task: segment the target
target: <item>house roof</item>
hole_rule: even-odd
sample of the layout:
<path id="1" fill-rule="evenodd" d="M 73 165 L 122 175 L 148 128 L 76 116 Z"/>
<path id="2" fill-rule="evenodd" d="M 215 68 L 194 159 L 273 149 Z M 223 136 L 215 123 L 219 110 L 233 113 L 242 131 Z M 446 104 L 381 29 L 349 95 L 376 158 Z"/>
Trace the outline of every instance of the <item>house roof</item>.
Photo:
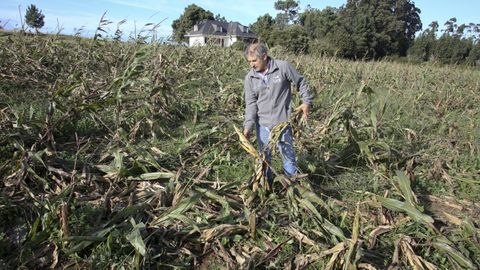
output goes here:
<path id="1" fill-rule="evenodd" d="M 251 31 L 249 27 L 244 26 L 237 22 L 226 22 L 211 20 L 202 20 L 193 27 L 192 31 L 186 33 L 185 37 L 194 36 L 201 36 L 210 35 L 227 36 L 227 35 L 238 36 L 248 38 L 256 38 L 256 34 Z"/>

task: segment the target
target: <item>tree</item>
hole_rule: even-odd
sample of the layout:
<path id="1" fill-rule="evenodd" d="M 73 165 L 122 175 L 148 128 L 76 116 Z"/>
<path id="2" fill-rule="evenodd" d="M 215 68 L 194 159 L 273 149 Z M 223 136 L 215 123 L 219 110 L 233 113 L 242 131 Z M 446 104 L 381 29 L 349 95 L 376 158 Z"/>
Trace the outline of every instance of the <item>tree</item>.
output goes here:
<path id="1" fill-rule="evenodd" d="M 351 28 L 345 26 L 345 24 L 340 23 L 335 26 L 334 35 L 332 35 L 332 39 L 333 47 L 336 47 L 334 54 L 341 57 L 350 58 L 357 58 L 356 38 L 353 37 L 353 33 Z"/>
<path id="2" fill-rule="evenodd" d="M 299 22 L 305 29 L 309 38 L 312 39 L 323 39 L 327 37 L 331 32 L 332 34 L 338 15 L 338 10 L 334 8 L 330 7 L 326 7 L 325 9 L 321 10 L 313 8 L 307 8 L 304 12 L 299 15 Z"/>
<path id="3" fill-rule="evenodd" d="M 298 1 L 292 0 L 279 0 L 274 3 L 274 7 L 276 10 L 283 11 L 283 13 L 281 13 L 277 14 L 276 21 L 278 25 L 282 28 L 289 24 L 289 22 L 296 22 L 296 18 L 298 17 L 299 8 L 299 4 Z"/>
<path id="4" fill-rule="evenodd" d="M 433 21 L 426 30 L 421 33 L 414 41 L 409 48 L 408 52 L 408 56 L 412 59 L 419 61 L 427 61 L 431 60 L 434 55 L 435 50 L 436 46 L 436 34 L 438 31 L 438 21 Z"/>
<path id="5" fill-rule="evenodd" d="M 422 29 L 422 25 L 421 21 L 420 16 L 421 11 L 409 0 L 397 0 L 393 6 L 394 17 L 397 26 L 396 30 L 396 34 L 393 36 L 397 43 L 397 51 L 400 56 L 406 56 L 409 47 L 412 43 L 415 38 L 415 33 Z"/>
<path id="6" fill-rule="evenodd" d="M 421 23 L 419 15 L 420 11 L 410 0 L 348 0 L 346 5 L 341 8 L 335 29 L 334 40 L 340 43 L 335 44 L 343 55 L 349 55 L 355 58 L 379 58 L 389 55 L 398 54 L 396 55 L 405 56 L 410 45 L 413 42 L 415 33 L 421 29 Z"/>
<path id="7" fill-rule="evenodd" d="M 468 64 L 480 67 L 480 42 L 477 41 L 473 46 L 473 47 L 470 51 L 470 53 L 466 60 L 466 61 Z"/>
<path id="8" fill-rule="evenodd" d="M 460 64 L 466 62 L 472 64 L 476 62 L 477 54 L 475 46 L 475 38 L 465 36 L 465 30 L 471 25 L 462 24 L 458 26 L 456 18 L 451 18 L 444 24 L 445 28 L 442 35 L 438 40 L 436 44 L 435 53 L 436 58 L 442 63 L 447 64 Z"/>
<path id="9" fill-rule="evenodd" d="M 39 33 L 38 29 L 42 28 L 44 25 L 44 17 L 45 17 L 42 13 L 35 5 L 31 4 L 26 10 L 25 21 L 28 26 L 35 29 L 36 33 Z"/>
<path id="10" fill-rule="evenodd" d="M 173 40 L 178 42 L 187 41 L 187 40 L 184 36 L 187 32 L 191 30 L 195 24 L 205 19 L 209 20 L 213 20 L 214 16 L 212 12 L 206 10 L 194 4 L 191 4 L 185 8 L 184 12 L 178 19 L 174 20 L 172 24 L 173 32 Z"/>
<path id="11" fill-rule="evenodd" d="M 327 7 L 322 10 L 317 9 L 307 6 L 304 12 L 300 13 L 299 18 L 299 24 L 303 26 L 308 37 L 308 52 L 317 55 L 334 55 L 336 49 L 333 45 L 332 38 L 333 32 L 338 16 L 338 9 L 330 7 Z"/>
<path id="12" fill-rule="evenodd" d="M 357 59 L 358 58 L 369 58 L 376 57 L 376 52 L 372 49 L 375 43 L 374 39 L 376 31 L 375 27 L 376 27 L 374 18 L 375 4 L 376 1 L 366 0 L 368 1 L 354 0 L 349 0 L 346 5 L 340 10 L 338 19 L 335 27 L 333 40 L 340 56 Z"/>
<path id="13" fill-rule="evenodd" d="M 438 39 L 435 51 L 436 58 L 443 64 L 460 64 L 464 62 L 469 55 L 473 45 L 469 39 L 460 38 L 459 36 L 455 35 L 451 35 L 446 32 Z"/>
<path id="14" fill-rule="evenodd" d="M 251 25 L 251 27 L 252 31 L 256 34 L 259 40 L 260 41 L 267 44 L 269 46 L 273 46 L 272 33 L 274 28 L 275 22 L 275 21 L 268 13 L 264 15 L 257 18 L 256 22 Z"/>
<path id="15" fill-rule="evenodd" d="M 453 34 L 456 30 L 457 26 L 456 21 L 457 23 L 457 19 L 454 17 L 452 18 L 450 18 L 446 23 L 445 21 L 444 27 L 445 25 L 445 30 L 442 30 L 446 33 Z"/>
<path id="16" fill-rule="evenodd" d="M 221 14 L 216 14 L 214 19 L 216 20 L 214 21 L 227 22 L 226 18 L 225 17 L 220 15 Z"/>
<path id="17" fill-rule="evenodd" d="M 304 53 L 308 52 L 308 39 L 307 34 L 304 28 L 300 25 L 292 25 L 282 29 L 276 28 L 272 34 L 272 37 L 274 40 L 275 45 L 278 45 L 292 52 L 297 53 Z"/>
<path id="18" fill-rule="evenodd" d="M 470 28 L 469 28 L 471 32 L 474 39 L 476 39 L 477 43 L 480 42 L 480 25 L 479 23 L 475 24 L 476 23 L 470 23 Z"/>
<path id="19" fill-rule="evenodd" d="M 429 26 L 430 30 L 430 32 L 432 32 L 436 34 L 438 32 L 438 28 L 439 26 L 438 21 L 434 21 L 432 22 L 431 22 Z"/>
<path id="20" fill-rule="evenodd" d="M 416 38 L 409 50 L 409 57 L 413 59 L 425 61 L 433 59 L 444 64 L 459 64 L 480 65 L 480 43 L 476 36 L 476 32 L 480 29 L 476 28 L 476 24 L 472 23 L 466 24 L 457 24 L 456 18 L 451 18 L 444 24 L 445 28 L 442 30 L 443 34 L 437 39 L 437 35 L 439 24 L 435 21 L 430 24 L 428 29 L 427 29 Z"/>

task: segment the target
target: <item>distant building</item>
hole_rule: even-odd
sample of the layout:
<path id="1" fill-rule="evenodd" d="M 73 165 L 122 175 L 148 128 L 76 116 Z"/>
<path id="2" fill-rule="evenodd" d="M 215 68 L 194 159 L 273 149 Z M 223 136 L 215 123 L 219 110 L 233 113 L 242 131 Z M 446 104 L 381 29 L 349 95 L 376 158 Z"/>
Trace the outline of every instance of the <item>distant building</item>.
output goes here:
<path id="1" fill-rule="evenodd" d="M 249 27 L 244 26 L 237 22 L 225 22 L 210 20 L 202 20 L 202 21 L 194 25 L 193 30 L 189 32 L 184 36 L 189 38 L 189 46 L 202 46 L 206 44 L 216 44 L 223 47 L 228 47 L 237 41 L 242 41 L 249 43 L 256 41 L 257 39 L 256 35 L 251 31 Z"/>

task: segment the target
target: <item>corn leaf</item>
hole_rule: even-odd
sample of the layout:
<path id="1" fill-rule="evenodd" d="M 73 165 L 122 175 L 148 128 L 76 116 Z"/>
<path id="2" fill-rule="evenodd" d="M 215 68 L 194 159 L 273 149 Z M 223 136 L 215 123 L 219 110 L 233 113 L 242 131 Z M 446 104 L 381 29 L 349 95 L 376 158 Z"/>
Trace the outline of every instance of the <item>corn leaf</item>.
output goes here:
<path id="1" fill-rule="evenodd" d="M 385 207 L 393 211 L 401 212 L 405 213 L 409 216 L 416 221 L 421 222 L 425 224 L 433 224 L 434 221 L 432 217 L 423 213 L 422 213 L 412 205 L 405 202 L 402 202 L 394 199 L 382 197 L 383 196 L 376 196 L 377 200 Z"/>
<path id="2" fill-rule="evenodd" d="M 466 257 L 460 252 L 447 243 L 448 240 L 444 241 L 440 239 L 436 240 L 438 241 L 432 243 L 433 247 L 434 247 L 441 252 L 447 255 L 465 269 L 477 269 L 470 259 Z"/>
<path id="3" fill-rule="evenodd" d="M 197 193 L 192 196 L 185 198 L 179 202 L 179 203 L 174 206 L 171 207 L 164 212 L 163 215 L 155 219 L 151 222 L 151 225 L 154 226 L 158 225 L 170 219 L 174 216 L 180 214 L 182 214 L 190 209 L 197 203 L 201 196 L 201 195 Z"/>
<path id="4" fill-rule="evenodd" d="M 146 247 L 140 232 L 140 229 L 145 229 L 145 224 L 141 223 L 136 224 L 132 217 L 130 221 L 133 226 L 133 228 L 131 232 L 126 236 L 126 239 L 130 242 L 137 252 L 138 252 L 143 256 L 145 256 L 146 252 Z"/>

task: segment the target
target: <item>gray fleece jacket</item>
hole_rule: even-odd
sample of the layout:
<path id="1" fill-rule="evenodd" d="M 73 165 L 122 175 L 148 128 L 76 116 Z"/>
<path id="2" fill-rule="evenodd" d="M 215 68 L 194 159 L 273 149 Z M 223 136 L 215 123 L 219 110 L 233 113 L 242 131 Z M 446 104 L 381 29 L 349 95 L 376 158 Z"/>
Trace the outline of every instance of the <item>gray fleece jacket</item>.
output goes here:
<path id="1" fill-rule="evenodd" d="M 266 75 L 266 80 L 262 80 L 262 75 L 251 69 L 246 76 L 244 83 L 245 107 L 246 105 L 245 113 L 244 128 L 252 130 L 256 122 L 265 127 L 271 128 L 282 122 L 288 121 L 292 111 L 291 98 L 291 82 L 296 85 L 303 103 L 311 105 L 313 97 L 308 85 L 304 78 L 292 65 L 285 61 L 269 58 L 269 69 Z"/>

